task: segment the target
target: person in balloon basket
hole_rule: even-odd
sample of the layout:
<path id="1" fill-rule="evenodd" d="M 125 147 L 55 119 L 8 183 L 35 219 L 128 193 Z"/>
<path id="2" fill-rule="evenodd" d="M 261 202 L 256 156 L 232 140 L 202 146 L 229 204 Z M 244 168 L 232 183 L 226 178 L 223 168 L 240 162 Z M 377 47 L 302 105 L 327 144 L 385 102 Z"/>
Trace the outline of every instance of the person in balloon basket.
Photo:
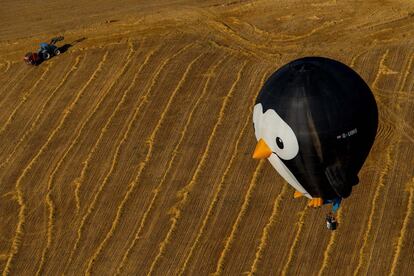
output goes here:
<path id="1" fill-rule="evenodd" d="M 332 213 L 329 213 L 326 217 L 326 223 L 327 229 L 331 230 L 335 230 L 337 226 L 337 222 L 335 218 Z"/>

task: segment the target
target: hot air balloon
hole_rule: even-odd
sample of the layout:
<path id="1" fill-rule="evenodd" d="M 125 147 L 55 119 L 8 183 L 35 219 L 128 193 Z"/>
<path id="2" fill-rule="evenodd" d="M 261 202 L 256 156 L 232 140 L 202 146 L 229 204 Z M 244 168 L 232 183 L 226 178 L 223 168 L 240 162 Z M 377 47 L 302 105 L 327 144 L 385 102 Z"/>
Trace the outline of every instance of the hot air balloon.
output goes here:
<path id="1" fill-rule="evenodd" d="M 253 112 L 253 118 L 255 134 L 258 142 L 252 157 L 258 159 L 267 158 L 280 175 L 295 189 L 294 197 L 306 196 L 310 199 L 309 206 L 317 207 L 327 203 L 332 203 L 334 212 L 338 208 L 342 198 L 348 197 L 351 193 L 353 186 L 359 183 L 358 174 L 373 144 L 376 135 L 378 123 L 378 114 L 376 102 L 370 89 L 364 81 L 354 70 L 342 63 L 334 60 L 322 57 L 305 57 L 293 61 L 281 67 L 268 78 L 257 97 Z"/>

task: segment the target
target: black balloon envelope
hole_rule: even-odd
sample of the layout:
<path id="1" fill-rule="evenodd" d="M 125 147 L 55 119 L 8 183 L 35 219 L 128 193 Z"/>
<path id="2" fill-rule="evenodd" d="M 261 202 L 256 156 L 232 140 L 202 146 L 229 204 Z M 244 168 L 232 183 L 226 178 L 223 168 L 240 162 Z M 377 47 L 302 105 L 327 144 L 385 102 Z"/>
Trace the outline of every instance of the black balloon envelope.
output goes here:
<path id="1" fill-rule="evenodd" d="M 324 202 L 349 197 L 352 187 L 358 183 L 358 174 L 373 144 L 376 134 L 378 123 L 378 115 L 376 103 L 370 88 L 356 72 L 344 64 L 331 59 L 320 57 L 305 57 L 291 62 L 283 66 L 270 76 L 262 88 L 256 100 L 253 115 L 255 134 L 258 141 L 253 158 L 267 158 L 280 175 L 292 186 L 296 189 L 296 194 L 305 196 L 311 199 L 319 199 Z M 322 205 L 316 202 L 315 206 Z"/>

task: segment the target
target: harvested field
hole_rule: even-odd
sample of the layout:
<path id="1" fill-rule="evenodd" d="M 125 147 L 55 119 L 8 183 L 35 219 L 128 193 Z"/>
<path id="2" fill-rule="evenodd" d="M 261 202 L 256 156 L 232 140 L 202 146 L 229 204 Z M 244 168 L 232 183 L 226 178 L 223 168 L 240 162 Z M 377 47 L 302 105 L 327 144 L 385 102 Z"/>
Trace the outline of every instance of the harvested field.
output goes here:
<path id="1" fill-rule="evenodd" d="M 409 275 L 414 268 L 414 100 L 414 4 L 410 1 L 290 1 L 285 3 L 270 1 L 163 1 L 101 0 L 98 5 L 92 1 L 16 1 L 2 3 L 0 24 L 0 264 L 3 275 L 239 275 Z M 307 208 L 305 199 L 293 199 L 293 191 L 267 161 L 258 161 L 250 158 L 256 144 L 252 124 L 252 106 L 262 84 L 271 73 L 290 60 L 309 55 L 319 55 L 336 59 L 354 68 L 372 88 L 379 108 L 379 129 L 375 143 L 359 175 L 360 181 L 349 198 L 344 200 L 338 215 L 339 227 L 334 233 L 325 228 L 324 217 L 330 206 L 314 209 Z M 27 66 L 21 61 L 24 54 L 55 35 L 64 35 L 67 51 L 37 66 Z"/>

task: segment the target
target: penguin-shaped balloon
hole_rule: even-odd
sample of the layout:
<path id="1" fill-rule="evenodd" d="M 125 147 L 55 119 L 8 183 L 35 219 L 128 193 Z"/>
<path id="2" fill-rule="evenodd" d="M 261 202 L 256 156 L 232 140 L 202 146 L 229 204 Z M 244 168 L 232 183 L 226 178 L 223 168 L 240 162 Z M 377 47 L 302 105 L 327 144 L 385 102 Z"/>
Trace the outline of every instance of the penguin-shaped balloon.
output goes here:
<path id="1" fill-rule="evenodd" d="M 253 113 L 253 118 L 255 133 L 258 143 L 252 157 L 258 159 L 267 158 L 280 175 L 296 190 L 294 194 L 295 198 L 303 195 L 311 199 L 309 206 L 316 207 L 328 202 L 338 205 L 341 199 L 349 196 L 353 186 L 359 182 L 358 174 L 373 144 L 376 135 L 378 123 L 378 115 L 376 103 L 370 88 L 356 72 L 344 64 L 331 59 L 320 57 L 305 57 L 291 62 L 283 66 L 270 76 L 262 88 L 256 100 Z"/>

